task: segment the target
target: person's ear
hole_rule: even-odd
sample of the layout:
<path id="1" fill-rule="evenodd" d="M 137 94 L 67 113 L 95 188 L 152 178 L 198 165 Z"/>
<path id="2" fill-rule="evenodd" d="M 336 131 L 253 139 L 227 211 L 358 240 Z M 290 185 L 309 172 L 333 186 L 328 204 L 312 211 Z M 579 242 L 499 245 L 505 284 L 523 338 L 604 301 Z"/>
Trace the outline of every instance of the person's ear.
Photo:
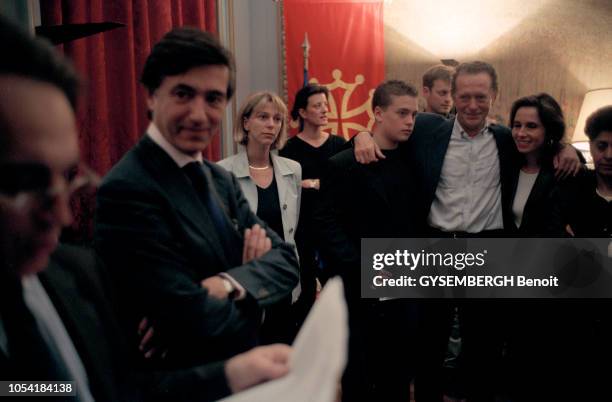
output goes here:
<path id="1" fill-rule="evenodd" d="M 382 116 L 384 111 L 380 106 L 376 106 L 374 109 L 374 115 L 376 123 L 379 124 L 382 122 L 383 118 L 383 116 Z"/>
<path id="2" fill-rule="evenodd" d="M 491 100 L 491 104 L 492 104 L 496 101 L 497 95 L 497 91 L 492 90 L 491 93 L 492 91 Z"/>
<path id="3" fill-rule="evenodd" d="M 147 113 L 148 116 L 152 121 L 153 117 L 153 111 L 155 107 L 157 100 L 154 93 L 148 92 L 146 100 L 147 106 Z"/>

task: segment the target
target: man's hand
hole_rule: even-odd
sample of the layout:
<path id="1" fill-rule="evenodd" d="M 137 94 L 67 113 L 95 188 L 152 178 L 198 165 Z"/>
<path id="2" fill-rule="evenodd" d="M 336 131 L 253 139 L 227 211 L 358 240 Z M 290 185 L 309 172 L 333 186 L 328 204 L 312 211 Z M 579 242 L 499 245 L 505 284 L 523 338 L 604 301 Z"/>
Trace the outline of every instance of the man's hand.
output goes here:
<path id="1" fill-rule="evenodd" d="M 209 295 L 218 299 L 224 300 L 228 298 L 229 294 L 224 282 L 226 280 L 220 276 L 212 276 L 201 281 L 201 287 L 207 289 Z"/>
<path id="2" fill-rule="evenodd" d="M 381 159 L 385 159 L 385 157 L 378 146 L 371 137 L 370 133 L 366 132 L 359 132 L 354 138 L 354 149 L 355 157 L 358 162 L 362 164 L 366 164 L 377 161 Z"/>
<path id="3" fill-rule="evenodd" d="M 320 180 L 318 179 L 303 179 L 301 183 L 302 188 L 309 189 L 314 189 L 319 190 L 320 188 Z"/>
<path id="4" fill-rule="evenodd" d="M 266 235 L 266 231 L 260 225 L 256 224 L 251 228 L 245 230 L 243 250 L 243 264 L 260 257 L 266 253 L 271 249 L 272 245 L 270 238 Z M 220 276 L 212 276 L 205 279 L 200 282 L 201 286 L 206 289 L 211 296 L 222 300 L 227 299 L 230 295 L 225 283 L 226 279 Z"/>
<path id="5" fill-rule="evenodd" d="M 244 238 L 243 255 L 243 264 L 260 257 L 271 249 L 272 246 L 270 238 L 268 238 L 264 229 L 257 224 L 256 224 L 250 229 L 246 229 Z"/>
<path id="6" fill-rule="evenodd" d="M 167 350 L 155 344 L 159 337 L 154 337 L 155 332 L 152 324 L 148 321 L 147 317 L 144 317 L 139 324 L 138 330 L 138 334 L 140 338 L 139 350 L 143 353 L 145 359 L 151 359 L 154 357 L 158 356 L 163 359 L 167 355 Z"/>
<path id="7" fill-rule="evenodd" d="M 257 347 L 247 352 L 238 355 L 228 360 L 225 365 L 225 372 L 228 385 L 233 394 L 255 385 L 274 379 L 281 377 L 288 373 L 289 369 L 288 363 L 291 350 L 291 347 L 283 344 L 274 344 L 270 345 Z"/>
<path id="8" fill-rule="evenodd" d="M 556 171 L 555 175 L 557 179 L 562 179 L 568 177 L 569 175 L 576 176 L 582 168 L 582 165 L 578 156 L 578 152 L 573 146 L 565 145 L 555 156 L 553 160 L 553 164 Z"/>

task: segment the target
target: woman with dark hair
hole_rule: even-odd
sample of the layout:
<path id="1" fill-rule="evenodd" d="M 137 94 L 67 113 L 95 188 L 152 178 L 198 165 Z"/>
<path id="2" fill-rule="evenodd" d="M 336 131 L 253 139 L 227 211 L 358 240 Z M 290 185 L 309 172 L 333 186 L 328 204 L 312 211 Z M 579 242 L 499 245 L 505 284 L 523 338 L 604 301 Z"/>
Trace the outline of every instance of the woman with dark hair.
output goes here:
<path id="1" fill-rule="evenodd" d="M 327 88 L 319 85 L 309 84 L 297 92 L 291 114 L 292 119 L 299 120 L 301 129 L 299 133 L 290 139 L 285 146 L 279 153 L 282 156 L 299 162 L 302 167 L 302 199 L 299 219 L 300 223 L 296 237 L 296 241 L 300 257 L 302 292 L 298 304 L 304 318 L 314 301 L 316 296 L 316 276 L 323 273 L 319 270 L 320 261 L 314 240 L 316 236 L 312 223 L 315 205 L 318 201 L 320 180 L 328 159 L 343 149 L 346 139 L 324 131 L 328 123 L 328 102 L 329 92 Z"/>
<path id="2" fill-rule="evenodd" d="M 536 300 L 515 300 L 503 306 L 507 325 L 505 333 L 505 366 L 509 373 L 504 378 L 508 379 L 507 388 L 511 400 L 519 401 L 541 399 L 556 400 L 568 390 L 571 382 L 561 380 L 564 376 L 568 379 L 574 378 L 580 366 L 573 364 L 573 356 L 583 347 L 574 341 L 583 330 L 582 325 L 583 321 L 578 318 L 583 310 L 577 305 L 553 299 Z M 534 241 L 527 238 L 566 236 L 567 219 L 563 219 L 557 212 L 560 205 L 559 189 L 576 181 L 573 177 L 560 181 L 555 178 L 553 158 L 560 148 L 566 127 L 562 110 L 556 100 L 546 93 L 520 98 L 513 103 L 510 114 L 510 123 L 513 138 L 520 156 L 515 179 L 512 209 L 515 226 L 509 235 L 526 238 L 521 246 L 538 247 Z"/>
<path id="3" fill-rule="evenodd" d="M 328 103 L 329 92 L 327 87 L 311 84 L 302 88 L 297 92 L 291 114 L 292 119 L 299 121 L 300 127 L 300 132 L 288 141 L 281 154 L 286 157 L 297 161 L 302 165 L 304 172 L 302 183 L 303 189 L 318 190 L 321 173 L 326 161 L 342 149 L 347 140 L 324 131 L 328 123 L 328 118 L 327 114 L 329 110 Z"/>
<path id="4" fill-rule="evenodd" d="M 520 234 L 528 236 L 559 233 L 563 228 L 556 227 L 551 214 L 551 199 L 556 183 L 555 174 L 553 166 L 553 159 L 561 147 L 561 142 L 565 132 L 565 124 L 562 109 L 553 97 L 545 93 L 521 98 L 513 103 L 510 115 L 510 124 L 514 141 L 520 155 L 514 188 L 512 209 L 516 231 Z"/>

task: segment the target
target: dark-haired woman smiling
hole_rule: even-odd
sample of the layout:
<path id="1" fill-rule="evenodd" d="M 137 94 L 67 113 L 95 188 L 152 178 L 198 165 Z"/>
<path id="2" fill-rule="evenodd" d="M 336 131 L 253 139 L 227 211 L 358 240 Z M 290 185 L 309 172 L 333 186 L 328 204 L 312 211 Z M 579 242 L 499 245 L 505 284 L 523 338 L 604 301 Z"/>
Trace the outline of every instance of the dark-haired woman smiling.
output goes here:
<path id="1" fill-rule="evenodd" d="M 512 207 L 515 227 L 512 235 L 525 238 L 564 236 L 566 224 L 554 212 L 560 201 L 558 195 L 559 180 L 555 177 L 553 158 L 560 148 L 566 127 L 562 110 L 557 101 L 548 94 L 541 94 L 520 98 L 513 103 L 510 115 L 510 122 L 513 138 L 520 156 L 517 166 Z M 562 300 L 547 299 L 543 300 L 515 300 L 503 305 L 508 326 L 505 332 L 505 360 L 508 371 L 506 388 L 511 400 L 519 401 L 530 400 L 560 400 L 559 396 L 564 394 L 565 384 L 561 379 L 561 371 L 567 369 L 570 355 L 578 350 L 569 334 L 577 331 L 575 316 L 579 308 Z M 569 177 L 565 182 L 575 180 Z M 577 366 L 568 368 L 575 371 Z M 526 245 L 531 241 L 525 239 Z"/>
<path id="2" fill-rule="evenodd" d="M 536 95 L 520 98 L 513 103 L 510 115 L 510 124 L 514 141 L 521 157 L 514 186 L 514 194 L 512 208 L 515 226 L 519 235 L 531 236 L 562 233 L 562 228 L 554 226 L 560 222 L 553 222 L 551 211 L 552 196 L 556 183 L 553 165 L 553 159 L 561 147 L 561 141 L 565 132 L 565 122 L 561 107 L 553 97 L 544 93 Z"/>

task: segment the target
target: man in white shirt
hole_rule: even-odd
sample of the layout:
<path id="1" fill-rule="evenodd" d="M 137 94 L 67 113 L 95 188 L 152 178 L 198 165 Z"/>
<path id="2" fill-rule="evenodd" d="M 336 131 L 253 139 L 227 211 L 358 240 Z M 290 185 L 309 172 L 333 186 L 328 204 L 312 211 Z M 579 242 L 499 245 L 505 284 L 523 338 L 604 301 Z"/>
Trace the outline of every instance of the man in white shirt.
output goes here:
<path id="1" fill-rule="evenodd" d="M 508 127 L 489 123 L 487 117 L 498 91 L 497 73 L 491 64 L 476 61 L 460 64 L 453 75 L 451 90 L 457 113 L 456 118 L 448 120 L 434 114 L 422 113 L 418 115 L 411 140 L 403 147 L 404 155 L 408 160 L 413 174 L 419 178 L 422 184 L 413 194 L 421 198 L 419 215 L 426 219 L 430 237 L 502 237 L 504 228 L 512 224 L 511 202 L 512 198 L 512 183 L 517 152 Z M 498 373 L 495 369 L 501 353 L 497 314 L 487 314 L 491 309 L 478 303 L 458 308 L 464 359 L 467 370 L 467 396 L 475 399 L 492 400 Z M 453 318 L 454 307 L 450 305 L 432 304 L 430 312 L 424 312 L 423 365 L 421 373 L 426 383 L 426 399 L 442 397 L 436 389 L 436 378 L 443 361 Z M 356 159 L 366 164 L 382 156 L 367 134 L 359 133 L 355 140 Z M 577 171 L 580 165 L 574 148 L 564 147 L 560 164 L 566 170 Z M 420 393 L 417 374 L 416 394 Z"/>

